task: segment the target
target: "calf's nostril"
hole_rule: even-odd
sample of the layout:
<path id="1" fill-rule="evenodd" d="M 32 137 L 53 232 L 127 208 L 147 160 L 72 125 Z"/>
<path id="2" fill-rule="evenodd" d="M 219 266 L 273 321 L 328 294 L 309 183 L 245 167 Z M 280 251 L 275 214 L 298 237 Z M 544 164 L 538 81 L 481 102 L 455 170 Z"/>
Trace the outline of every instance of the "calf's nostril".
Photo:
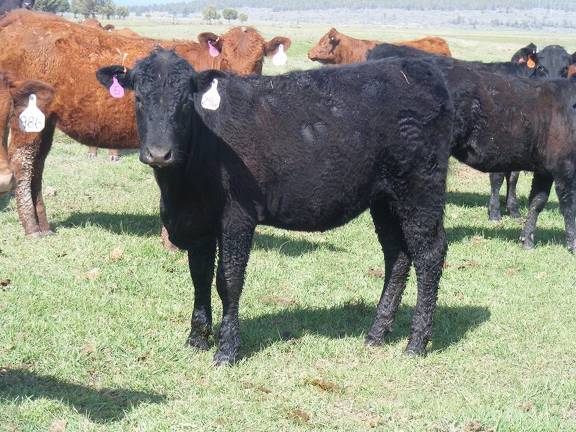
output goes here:
<path id="1" fill-rule="evenodd" d="M 165 154 L 164 159 L 166 161 L 170 160 L 172 156 L 172 151 L 170 150 Z"/>

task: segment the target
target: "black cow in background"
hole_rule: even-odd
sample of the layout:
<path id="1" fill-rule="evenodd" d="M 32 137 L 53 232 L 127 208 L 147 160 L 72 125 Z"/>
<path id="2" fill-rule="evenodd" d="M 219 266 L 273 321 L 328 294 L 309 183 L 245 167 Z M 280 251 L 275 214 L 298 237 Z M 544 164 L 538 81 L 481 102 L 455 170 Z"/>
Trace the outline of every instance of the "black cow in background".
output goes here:
<path id="1" fill-rule="evenodd" d="M 323 231 L 343 225 L 369 208 L 384 255 L 386 272 L 383 293 L 366 343 L 378 345 L 390 329 L 413 262 L 417 276 L 418 296 L 407 353 L 422 354 L 431 335 L 437 291 L 447 246 L 443 223 L 443 212 L 453 109 L 442 75 L 427 63 L 414 59 L 374 62 L 266 77 L 241 77 L 216 71 L 196 73 L 186 61 L 170 51 L 157 50 L 128 71 L 121 65 L 99 69 L 98 80 L 108 88 L 114 76 L 127 89 L 135 89 L 138 132 L 141 143 L 140 160 L 152 166 L 161 192 L 161 217 L 175 246 L 188 250 L 190 271 L 196 295 L 188 344 L 207 350 L 212 324 L 210 296 L 217 245 L 218 249 L 217 290 L 224 308 L 215 363 L 231 363 L 237 358 L 239 343 L 239 303 L 255 227 L 260 224 L 301 231 Z"/>
<path id="2" fill-rule="evenodd" d="M 29 9 L 29 10 L 33 9 L 36 0 L 0 0 L 0 15 L 5 13 L 11 10 L 21 8 Z"/>
<path id="3" fill-rule="evenodd" d="M 548 79 L 567 78 L 568 70 L 570 64 L 574 63 L 573 56 L 569 55 L 563 47 L 556 45 L 552 45 L 545 47 L 542 51 L 538 52 L 535 44 L 532 43 L 527 46 L 517 51 L 512 57 L 511 62 L 526 66 L 518 71 L 521 73 L 516 76 L 524 77 L 531 75 L 535 78 L 542 79 Z M 491 195 L 488 207 L 489 220 L 496 221 L 501 219 L 499 192 L 505 178 L 507 182 L 506 205 L 507 210 L 510 216 L 514 218 L 520 218 L 516 189 L 520 173 L 516 171 L 503 173 L 490 173 Z M 531 69 L 535 69 L 537 73 L 533 74 L 526 74 Z"/>
<path id="4" fill-rule="evenodd" d="M 368 56 L 369 60 L 412 58 L 428 59 L 431 67 L 438 67 L 444 75 L 455 106 L 455 125 L 451 148 L 452 155 L 462 162 L 484 172 L 493 172 L 525 170 L 534 172 L 527 219 L 521 237 L 525 249 L 534 247 L 534 233 L 538 216 L 548 199 L 552 183 L 555 182 L 561 211 L 564 217 L 567 247 L 572 253 L 576 252 L 576 141 L 576 82 L 567 79 L 545 80 L 526 79 L 500 73 L 501 63 L 468 62 L 425 53 L 410 48 L 384 44 L 374 48 Z"/>

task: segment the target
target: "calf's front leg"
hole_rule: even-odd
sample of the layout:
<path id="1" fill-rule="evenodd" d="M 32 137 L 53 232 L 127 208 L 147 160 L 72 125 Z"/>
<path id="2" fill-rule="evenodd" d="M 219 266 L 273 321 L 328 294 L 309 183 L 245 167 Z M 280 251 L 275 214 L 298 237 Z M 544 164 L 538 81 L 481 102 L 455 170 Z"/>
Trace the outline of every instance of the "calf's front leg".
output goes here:
<path id="1" fill-rule="evenodd" d="M 565 231 L 567 248 L 572 253 L 576 253 L 576 189 L 576 179 L 570 178 L 566 179 L 562 178 L 562 179 L 557 178 L 555 183 L 556 187 L 556 191 L 559 199 L 559 206 L 565 222 Z"/>
<path id="2" fill-rule="evenodd" d="M 187 344 L 193 347 L 205 350 L 209 349 L 209 338 L 212 332 L 211 287 L 214 273 L 215 261 L 216 238 L 210 237 L 195 242 L 188 250 L 188 258 L 190 274 L 193 282 L 195 295 L 194 298 L 194 307 L 191 322 L 191 329 L 187 340 Z"/>
<path id="3" fill-rule="evenodd" d="M 216 285 L 218 293 L 222 302 L 223 310 L 222 322 L 219 331 L 219 340 L 218 349 L 214 357 L 214 364 L 219 365 L 234 363 L 237 358 L 240 340 L 239 325 L 239 302 L 244 282 L 245 270 L 249 257 L 255 228 L 255 224 L 247 218 L 239 218 L 225 218 L 219 237 L 219 254 Z"/>
<path id="4" fill-rule="evenodd" d="M 499 193 L 505 177 L 505 173 L 491 173 L 489 174 L 491 189 L 491 194 L 489 203 L 488 207 L 489 219 L 491 221 L 498 221 L 501 219 L 500 202 L 500 198 Z"/>

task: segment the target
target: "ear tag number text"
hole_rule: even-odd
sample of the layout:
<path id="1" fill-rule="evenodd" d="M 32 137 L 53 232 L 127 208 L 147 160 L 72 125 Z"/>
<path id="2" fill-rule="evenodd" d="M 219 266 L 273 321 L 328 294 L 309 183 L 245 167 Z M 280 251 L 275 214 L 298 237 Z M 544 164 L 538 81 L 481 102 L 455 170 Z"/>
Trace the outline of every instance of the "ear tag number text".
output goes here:
<path id="1" fill-rule="evenodd" d="M 38 109 L 37 104 L 37 99 L 35 94 L 30 94 L 27 108 L 20 114 L 19 119 L 19 124 L 20 128 L 23 132 L 30 133 L 40 132 L 44 129 L 45 125 L 45 115 Z"/>
<path id="2" fill-rule="evenodd" d="M 201 106 L 206 109 L 214 111 L 218 109 L 220 105 L 221 98 L 219 94 L 217 89 L 218 83 L 218 79 L 214 79 L 209 90 L 204 93 L 201 100 Z"/>

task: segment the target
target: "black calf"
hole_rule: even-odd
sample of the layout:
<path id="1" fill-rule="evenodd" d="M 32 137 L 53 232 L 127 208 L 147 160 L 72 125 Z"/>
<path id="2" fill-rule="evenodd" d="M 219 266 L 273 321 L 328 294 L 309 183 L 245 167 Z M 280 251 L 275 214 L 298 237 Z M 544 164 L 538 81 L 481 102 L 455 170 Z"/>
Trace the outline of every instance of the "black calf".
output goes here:
<path id="1" fill-rule="evenodd" d="M 520 64 L 539 71 L 540 72 L 532 77 L 542 79 L 567 78 L 569 65 L 574 62 L 572 58 L 563 47 L 555 45 L 548 46 L 538 53 L 535 45 L 532 43 L 518 51 L 512 56 L 511 62 Z M 490 220 L 496 221 L 501 219 L 499 191 L 505 177 L 507 182 L 506 207 L 510 216 L 514 218 L 519 218 L 520 216 L 516 191 L 516 187 L 519 176 L 519 172 L 509 172 L 505 173 L 490 173 L 491 193 L 488 210 Z M 523 72 L 517 76 L 524 77 L 527 75 Z"/>
<path id="2" fill-rule="evenodd" d="M 239 77 L 215 71 L 195 73 L 191 66 L 172 52 L 159 50 L 139 62 L 131 72 L 118 65 L 99 70 L 98 78 L 107 87 L 115 75 L 120 83 L 136 93 L 138 131 L 141 142 L 141 159 L 153 167 L 162 196 L 161 215 L 173 243 L 188 250 L 190 271 L 196 293 L 189 344 L 205 350 L 212 325 L 210 292 L 217 247 L 216 287 L 224 308 L 215 363 L 229 363 L 237 359 L 239 343 L 239 303 L 255 227 L 260 224 L 301 231 L 326 230 L 345 224 L 369 207 L 385 258 L 386 274 L 383 293 L 366 343 L 379 345 L 391 328 L 412 262 L 417 272 L 418 296 L 407 353 L 422 354 L 431 336 L 433 313 L 447 245 L 443 225 L 443 210 L 453 109 L 442 75 L 430 65 L 412 58 L 292 73 L 274 77 Z"/>
<path id="3" fill-rule="evenodd" d="M 374 48 L 367 58 L 374 60 L 385 58 L 414 58 L 427 59 L 432 67 L 439 67 L 445 78 L 455 106 L 455 126 L 452 139 L 451 152 L 458 160 L 484 172 L 495 172 L 521 170 L 534 171 L 534 175 L 528 217 L 521 238 L 526 249 L 534 246 L 534 233 L 537 217 L 547 201 L 551 183 L 555 181 L 565 225 L 567 248 L 576 253 L 576 145 L 576 83 L 566 79 L 548 80 L 525 79 L 494 72 L 501 70 L 501 64 L 490 64 L 462 61 L 429 54 L 405 47 L 383 44 Z"/>

